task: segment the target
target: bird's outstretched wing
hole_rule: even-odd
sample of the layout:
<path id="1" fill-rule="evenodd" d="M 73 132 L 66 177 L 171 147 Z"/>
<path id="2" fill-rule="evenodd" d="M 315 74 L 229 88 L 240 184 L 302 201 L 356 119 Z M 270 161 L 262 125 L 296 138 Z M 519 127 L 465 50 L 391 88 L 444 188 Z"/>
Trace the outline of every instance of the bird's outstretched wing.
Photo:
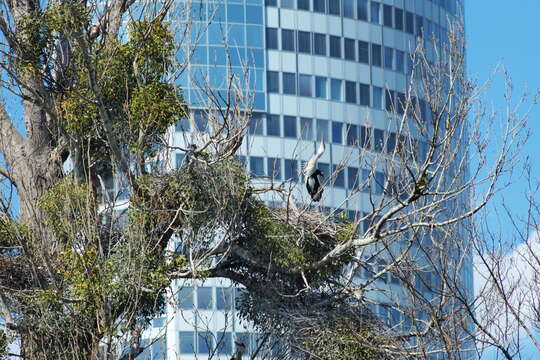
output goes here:
<path id="1" fill-rule="evenodd" d="M 317 151 L 308 161 L 305 166 L 303 170 L 303 173 L 307 176 L 309 176 L 314 173 L 316 168 L 316 164 L 318 160 L 323 154 L 325 150 L 325 146 L 324 141 L 321 141 L 321 142 Z"/>

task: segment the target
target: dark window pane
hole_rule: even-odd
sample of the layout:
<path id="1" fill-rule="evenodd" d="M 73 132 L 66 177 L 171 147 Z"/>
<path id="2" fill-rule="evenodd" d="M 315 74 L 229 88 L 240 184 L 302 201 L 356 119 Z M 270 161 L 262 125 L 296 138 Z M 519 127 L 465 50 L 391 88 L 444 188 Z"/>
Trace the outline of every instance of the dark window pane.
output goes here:
<path id="1" fill-rule="evenodd" d="M 413 13 L 405 11 L 405 31 L 411 34 L 415 33 L 414 32 L 414 17 Z"/>
<path id="2" fill-rule="evenodd" d="M 384 47 L 384 67 L 387 69 L 392 70 L 393 68 L 393 49 L 389 47 Z"/>
<path id="3" fill-rule="evenodd" d="M 424 27 L 423 22 L 423 17 L 419 15 L 416 15 L 416 35 L 418 36 L 422 36 L 423 34 L 424 29 L 422 28 Z"/>
<path id="4" fill-rule="evenodd" d="M 208 310 L 213 308 L 212 303 L 212 287 L 198 287 L 197 290 L 197 305 L 198 309 L 201 309 Z"/>
<path id="5" fill-rule="evenodd" d="M 299 10 L 310 10 L 310 0 L 297 0 L 297 6 Z"/>
<path id="6" fill-rule="evenodd" d="M 354 0 L 343 0 L 343 16 L 351 18 L 354 18 Z"/>
<path id="7" fill-rule="evenodd" d="M 371 18 L 371 23 L 378 24 L 380 24 L 380 4 L 376 2 L 372 1 L 370 11 L 371 9 L 371 14 L 370 20 Z"/>
<path id="8" fill-rule="evenodd" d="M 396 134 L 392 132 L 390 132 L 388 136 L 386 149 L 387 153 L 391 154 L 394 152 L 396 145 Z"/>
<path id="9" fill-rule="evenodd" d="M 326 12 L 325 6 L 326 0 L 313 0 L 313 9 L 315 12 L 319 12 L 324 13 Z"/>
<path id="10" fill-rule="evenodd" d="M 406 104 L 406 95 L 403 93 L 397 93 L 396 100 L 396 107 L 397 111 L 399 114 L 403 114 L 404 112 L 404 108 Z"/>
<path id="11" fill-rule="evenodd" d="M 284 137 L 296 138 L 297 136 L 297 132 L 296 117 L 288 116 L 284 116 Z"/>
<path id="12" fill-rule="evenodd" d="M 278 36 L 277 29 L 273 28 L 266 28 L 266 45 L 267 49 L 278 49 Z"/>
<path id="13" fill-rule="evenodd" d="M 345 178 L 344 169 L 339 169 L 341 170 L 337 171 L 337 166 L 335 165 L 333 165 L 333 172 L 335 173 L 335 177 L 334 184 L 333 182 L 334 187 L 338 187 L 343 188 L 345 187 Z"/>
<path id="14" fill-rule="evenodd" d="M 267 91 L 270 93 L 279 93 L 279 73 L 275 71 L 267 71 Z"/>
<path id="15" fill-rule="evenodd" d="M 294 8 L 294 0 L 281 0 L 281 4 L 280 4 L 282 8 Z"/>
<path id="16" fill-rule="evenodd" d="M 281 180 L 281 159 L 279 158 L 268 158 L 267 161 L 268 162 L 267 167 L 267 175 L 276 180 Z"/>
<path id="17" fill-rule="evenodd" d="M 194 304 L 193 297 L 193 291 L 194 291 L 193 287 L 184 287 L 179 290 L 178 294 L 178 298 L 179 304 L 180 309 L 193 309 Z"/>
<path id="18" fill-rule="evenodd" d="M 282 50 L 291 51 L 295 51 L 295 34 L 294 30 L 292 30 L 282 29 L 281 31 L 282 39 L 281 37 Z"/>
<path id="19" fill-rule="evenodd" d="M 234 288 L 234 300 L 235 304 L 234 305 L 236 310 L 240 310 L 241 306 L 241 300 L 243 300 L 244 296 L 244 295 L 246 292 L 245 288 Z"/>
<path id="20" fill-rule="evenodd" d="M 332 57 L 341 58 L 341 37 L 334 36 L 330 36 L 330 56 Z"/>
<path id="21" fill-rule="evenodd" d="M 356 83 L 351 81 L 346 81 L 345 84 L 345 92 L 346 102 L 351 103 L 355 103 L 357 102 L 356 89 Z"/>
<path id="22" fill-rule="evenodd" d="M 279 115 L 267 115 L 266 117 L 267 129 L 267 136 L 281 136 L 280 125 L 280 119 Z"/>
<path id="23" fill-rule="evenodd" d="M 213 342 L 213 337 L 211 333 L 209 332 L 199 332 L 197 338 L 198 336 L 198 353 L 201 354 L 209 354 L 211 350 L 213 350 L 214 347 Z"/>
<path id="24" fill-rule="evenodd" d="M 343 136 L 342 131 L 343 123 L 339 122 L 332 122 L 332 142 L 336 144 L 342 144 L 343 142 Z"/>
<path id="25" fill-rule="evenodd" d="M 286 94 L 296 95 L 296 74 L 292 73 L 284 73 L 282 74 L 283 78 L 283 93 Z"/>
<path id="26" fill-rule="evenodd" d="M 357 18 L 360 20 L 367 21 L 368 17 L 368 11 L 367 9 L 368 5 L 368 1 L 366 0 L 357 0 Z"/>
<path id="27" fill-rule="evenodd" d="M 374 178 L 375 182 L 375 194 L 380 195 L 382 195 L 384 190 L 386 178 L 384 173 L 376 171 L 375 174 Z"/>
<path id="28" fill-rule="evenodd" d="M 329 10 L 329 14 L 336 15 L 340 15 L 340 0 L 329 0 L 328 8 Z"/>
<path id="29" fill-rule="evenodd" d="M 325 99 L 327 98 L 326 91 L 327 83 L 327 79 L 323 77 L 316 77 L 315 80 L 315 95 L 317 98 L 321 98 Z"/>
<path id="30" fill-rule="evenodd" d="M 356 52 L 355 49 L 355 40 L 346 38 L 344 40 L 344 55 L 345 59 L 355 61 Z"/>
<path id="31" fill-rule="evenodd" d="M 385 92 L 385 107 L 387 111 L 392 112 L 393 112 L 395 108 L 395 104 L 394 91 L 387 89 Z"/>
<path id="32" fill-rule="evenodd" d="M 384 131 L 379 129 L 374 129 L 374 150 L 378 152 L 383 152 L 384 146 Z"/>
<path id="33" fill-rule="evenodd" d="M 257 177 L 263 176 L 265 175 L 264 170 L 264 159 L 263 157 L 251 156 L 250 159 L 250 172 L 252 176 Z"/>
<path id="34" fill-rule="evenodd" d="M 263 135 L 263 120 L 260 114 L 253 114 L 251 120 L 250 118 L 249 127 L 249 133 L 252 135 Z"/>
<path id="35" fill-rule="evenodd" d="M 316 140 L 320 141 L 321 139 L 325 142 L 327 142 L 329 138 L 329 122 L 330 121 L 326 120 L 317 119 L 316 126 Z"/>
<path id="36" fill-rule="evenodd" d="M 366 106 L 370 106 L 370 86 L 366 84 L 360 84 L 360 105 Z"/>
<path id="37" fill-rule="evenodd" d="M 346 138 L 346 142 L 348 146 L 357 146 L 358 144 L 358 126 L 349 124 L 346 128 L 347 130 Z"/>
<path id="38" fill-rule="evenodd" d="M 195 333 L 193 332 L 186 332 L 182 331 L 179 333 L 180 343 L 180 353 L 185 354 L 195 354 L 195 344 L 194 339 Z"/>
<path id="39" fill-rule="evenodd" d="M 384 26 L 393 27 L 393 21 L 392 16 L 393 12 L 392 10 L 392 6 L 388 5 L 383 5 L 383 22 Z"/>
<path id="40" fill-rule="evenodd" d="M 299 74 L 299 95 L 302 96 L 306 96 L 311 97 L 312 95 L 312 76 L 310 75 Z"/>
<path id="41" fill-rule="evenodd" d="M 396 71 L 403 73 L 404 71 L 404 52 L 402 51 L 396 50 Z"/>
<path id="42" fill-rule="evenodd" d="M 231 310 L 232 308 L 232 288 L 220 287 L 216 287 L 216 309 L 221 310 Z"/>
<path id="43" fill-rule="evenodd" d="M 175 130 L 180 132 L 181 131 L 186 132 L 190 131 L 190 122 L 188 118 L 183 118 L 177 122 L 175 126 Z"/>
<path id="44" fill-rule="evenodd" d="M 223 355 L 228 355 L 232 353 L 232 334 L 229 332 L 219 332 L 217 335 L 217 343 L 218 341 L 217 347 L 218 345 L 217 353 Z"/>
<path id="45" fill-rule="evenodd" d="M 358 51 L 359 57 L 358 61 L 362 63 L 369 64 L 369 43 L 364 41 L 359 40 L 358 43 Z"/>
<path id="46" fill-rule="evenodd" d="M 371 88 L 373 89 L 373 93 L 372 104 L 374 108 L 382 110 L 382 88 L 374 86 Z"/>
<path id="47" fill-rule="evenodd" d="M 326 42 L 326 36 L 327 35 L 323 34 L 314 33 L 314 53 L 315 55 L 319 55 L 326 56 L 327 52 L 326 47 L 327 47 Z"/>
<path id="48" fill-rule="evenodd" d="M 313 122 L 311 118 L 303 118 L 303 116 L 300 120 L 301 132 L 300 137 L 301 135 L 301 139 L 306 140 L 313 140 Z"/>
<path id="49" fill-rule="evenodd" d="M 352 167 L 347 167 L 347 180 L 348 184 L 347 185 L 349 190 L 354 190 L 358 189 L 359 185 L 358 168 Z"/>
<path id="50" fill-rule="evenodd" d="M 403 10 L 398 8 L 394 8 L 394 13 L 395 29 L 399 30 L 403 30 Z"/>
<path id="51" fill-rule="evenodd" d="M 371 180 L 370 177 L 371 175 L 370 170 L 365 169 L 361 169 L 361 180 L 360 184 L 362 193 L 363 192 L 369 192 L 370 190 L 370 184 Z M 367 220 L 368 226 L 370 221 L 368 217 Z M 367 227 L 364 227 L 364 231 L 367 230 Z"/>
<path id="52" fill-rule="evenodd" d="M 265 5 L 268 6 L 277 6 L 277 0 L 265 0 Z"/>
<path id="53" fill-rule="evenodd" d="M 382 53 L 382 49 L 381 45 L 375 44 L 371 44 L 371 51 L 372 65 L 375 66 L 382 66 L 382 56 L 381 51 Z"/>
<path id="54" fill-rule="evenodd" d="M 335 79 L 331 79 L 331 100 L 336 101 L 341 101 L 342 98 L 341 95 L 342 80 Z"/>
<path id="55" fill-rule="evenodd" d="M 364 126 L 360 126 L 360 146 L 363 148 L 367 149 L 371 149 L 371 128 L 368 128 Z"/>
<path id="56" fill-rule="evenodd" d="M 298 51 L 302 53 L 311 53 L 311 33 L 309 32 L 302 31 L 298 31 Z"/>
<path id="57" fill-rule="evenodd" d="M 298 164 L 297 160 L 289 159 L 285 159 L 285 179 L 294 181 L 298 181 Z"/>

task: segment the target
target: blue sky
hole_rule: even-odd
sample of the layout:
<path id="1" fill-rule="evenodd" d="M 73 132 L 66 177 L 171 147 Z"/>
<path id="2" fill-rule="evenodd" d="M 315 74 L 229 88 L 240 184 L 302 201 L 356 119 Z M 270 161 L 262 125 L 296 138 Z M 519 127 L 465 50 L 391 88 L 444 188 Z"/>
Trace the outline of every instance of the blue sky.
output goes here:
<path id="1" fill-rule="evenodd" d="M 540 11 L 540 0 L 465 0 L 466 28 L 468 47 L 467 52 L 468 70 L 470 78 L 476 78 L 480 81 L 488 79 L 495 66 L 502 62 L 505 66 L 512 78 L 516 97 L 526 88 L 531 93 L 540 88 L 540 45 L 537 38 L 540 34 L 540 22 L 538 18 Z M 531 132 L 531 137 L 524 149 L 524 156 L 528 156 L 532 166 L 532 174 L 537 182 L 540 178 L 540 106 L 536 106 L 531 114 L 529 121 Z M 514 184 L 501 193 L 496 199 L 495 206 L 499 205 L 504 201 L 519 216 L 526 215 L 526 201 L 523 194 L 527 189 L 527 183 L 523 180 L 517 180 Z M 504 89 L 500 75 L 484 98 L 496 109 L 503 110 L 504 104 L 502 96 Z M 489 218 L 493 227 L 501 227 L 503 231 L 509 232 L 509 221 L 502 219 L 500 225 L 494 216 Z M 524 358 L 533 359 L 540 359 L 540 352 L 530 347 Z M 493 352 L 484 356 L 481 360 L 490 360 L 497 357 Z"/>

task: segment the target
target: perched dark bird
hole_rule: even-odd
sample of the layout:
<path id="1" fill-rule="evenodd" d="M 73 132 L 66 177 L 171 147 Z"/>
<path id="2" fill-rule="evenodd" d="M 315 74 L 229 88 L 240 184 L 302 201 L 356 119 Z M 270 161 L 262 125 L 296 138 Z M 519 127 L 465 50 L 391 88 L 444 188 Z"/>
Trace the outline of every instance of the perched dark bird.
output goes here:
<path id="1" fill-rule="evenodd" d="M 324 175 L 320 170 L 316 168 L 316 164 L 319 158 L 321 157 L 325 150 L 324 142 L 321 142 L 318 150 L 310 159 L 307 163 L 304 169 L 305 180 L 306 188 L 311 197 L 313 201 L 318 202 L 322 198 L 323 189 L 320 182 L 318 177 Z"/>
<path id="2" fill-rule="evenodd" d="M 243 343 L 239 343 L 235 341 L 236 350 L 233 356 L 230 360 L 241 360 L 244 353 L 246 349 L 246 345 Z"/>

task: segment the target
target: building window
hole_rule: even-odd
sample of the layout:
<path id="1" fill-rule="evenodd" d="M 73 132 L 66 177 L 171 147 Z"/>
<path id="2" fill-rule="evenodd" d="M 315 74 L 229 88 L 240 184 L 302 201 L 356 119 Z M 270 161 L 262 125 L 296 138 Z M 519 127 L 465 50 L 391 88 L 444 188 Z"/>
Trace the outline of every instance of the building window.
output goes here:
<path id="1" fill-rule="evenodd" d="M 306 96 L 311 97 L 312 95 L 312 77 L 311 75 L 299 74 L 299 95 L 302 96 Z"/>
<path id="2" fill-rule="evenodd" d="M 314 12 L 316 12 L 325 13 L 326 11 L 325 5 L 326 1 L 327 0 L 313 0 L 313 8 Z"/>
<path id="3" fill-rule="evenodd" d="M 369 64 L 369 43 L 364 41 L 359 40 L 358 43 L 358 51 L 359 57 L 358 61 L 362 63 Z"/>
<path id="4" fill-rule="evenodd" d="M 344 55 L 345 59 L 349 60 L 354 61 L 356 60 L 355 41 L 356 40 L 345 38 L 344 41 Z"/>
<path id="5" fill-rule="evenodd" d="M 333 173 L 335 174 L 335 178 L 333 184 L 334 187 L 344 188 L 345 186 L 345 178 L 344 169 L 342 168 L 341 167 L 338 171 L 338 167 L 335 165 L 333 165 Z"/>
<path id="6" fill-rule="evenodd" d="M 372 1 L 371 4 L 370 11 L 371 15 L 370 20 L 371 18 L 371 23 L 376 24 L 380 24 L 380 4 L 376 2 Z"/>
<path id="7" fill-rule="evenodd" d="M 216 287 L 216 309 L 219 310 L 223 310 L 227 311 L 232 309 L 232 288 L 228 287 Z"/>
<path id="8" fill-rule="evenodd" d="M 347 186 L 349 190 L 357 190 L 359 186 L 358 168 L 352 167 L 347 167 L 347 182 L 348 182 Z"/>
<path id="9" fill-rule="evenodd" d="M 342 80 L 336 79 L 331 79 L 331 100 L 336 101 L 341 101 L 342 99 L 341 91 L 342 84 Z"/>
<path id="10" fill-rule="evenodd" d="M 384 131 L 379 129 L 374 129 L 374 150 L 377 152 L 383 152 L 384 146 Z"/>
<path id="11" fill-rule="evenodd" d="M 300 120 L 301 131 L 300 135 L 301 139 L 306 140 L 313 140 L 313 122 L 311 118 L 307 118 L 301 117 Z"/>
<path id="12" fill-rule="evenodd" d="M 327 83 L 327 79 L 323 77 L 315 77 L 315 97 L 325 99 L 327 98 L 326 91 Z"/>
<path id="13" fill-rule="evenodd" d="M 373 91 L 373 106 L 374 108 L 382 110 L 382 88 L 374 86 L 372 87 Z"/>
<path id="14" fill-rule="evenodd" d="M 334 15 L 340 15 L 340 0 L 329 0 L 328 6 L 328 10 L 329 14 Z"/>
<path id="15" fill-rule="evenodd" d="M 365 169 L 361 169 L 361 180 L 360 184 L 362 193 L 363 192 L 369 192 L 370 188 L 371 173 L 370 170 Z M 364 232 L 368 227 L 370 226 L 364 226 Z M 367 219 L 368 225 L 369 225 L 370 218 Z"/>
<path id="16" fill-rule="evenodd" d="M 296 74 L 292 73 L 284 73 L 286 72 L 282 73 L 283 81 L 283 93 L 285 94 L 296 95 Z"/>
<path id="17" fill-rule="evenodd" d="M 395 107 L 395 98 L 394 91 L 392 90 L 387 89 L 385 92 L 385 107 L 387 111 L 392 112 L 394 111 Z"/>
<path id="18" fill-rule="evenodd" d="M 326 35 L 324 34 L 314 33 L 314 53 L 315 55 L 319 55 L 326 56 L 327 52 L 326 47 L 327 49 L 326 40 Z"/>
<path id="19" fill-rule="evenodd" d="M 229 332 L 219 332 L 217 335 L 217 347 L 218 345 L 217 353 L 221 355 L 228 355 L 232 353 L 232 334 Z"/>
<path id="20" fill-rule="evenodd" d="M 297 160 L 291 159 L 285 159 L 285 179 L 287 180 L 298 181 L 298 164 Z"/>
<path id="21" fill-rule="evenodd" d="M 389 47 L 384 47 L 384 67 L 387 69 L 392 70 L 393 68 L 393 49 Z"/>
<path id="22" fill-rule="evenodd" d="M 367 11 L 368 5 L 368 1 L 366 0 L 357 0 L 357 18 L 360 20 L 367 21 L 368 17 L 368 9 Z"/>
<path id="23" fill-rule="evenodd" d="M 297 136 L 297 130 L 296 117 L 290 116 L 284 116 L 284 137 L 292 138 L 296 138 Z"/>
<path id="24" fill-rule="evenodd" d="M 278 36 L 277 29 L 273 28 L 266 28 L 266 45 L 267 49 L 278 49 Z"/>
<path id="25" fill-rule="evenodd" d="M 297 0 L 297 8 L 300 10 L 305 10 L 309 11 L 310 9 L 310 0 Z"/>
<path id="26" fill-rule="evenodd" d="M 384 173 L 382 172 L 375 171 L 375 177 L 374 175 L 375 185 L 375 194 L 378 195 L 382 195 L 384 191 L 385 184 L 386 178 Z"/>
<path id="27" fill-rule="evenodd" d="M 321 140 L 325 142 L 327 142 L 329 138 L 329 121 L 327 120 L 317 119 L 316 126 L 316 140 L 320 141 Z"/>
<path id="28" fill-rule="evenodd" d="M 382 53 L 382 49 L 381 45 L 375 44 L 371 44 L 371 51 L 372 65 L 375 66 L 381 67 L 382 65 L 382 56 L 381 51 Z"/>
<path id="29" fill-rule="evenodd" d="M 289 51 L 295 51 L 295 31 L 293 30 L 282 29 L 281 32 L 281 38 L 282 50 Z"/>
<path id="30" fill-rule="evenodd" d="M 195 343 L 194 338 L 195 334 L 196 333 L 192 332 L 181 331 L 180 333 L 179 331 L 180 349 L 180 353 L 185 354 L 195 354 Z"/>
<path id="31" fill-rule="evenodd" d="M 267 71 L 267 91 L 270 93 L 279 93 L 279 73 L 275 71 Z"/>
<path id="32" fill-rule="evenodd" d="M 360 146 L 363 148 L 370 150 L 371 148 L 371 129 L 367 127 L 363 126 L 360 126 Z"/>
<path id="33" fill-rule="evenodd" d="M 252 116 L 249 122 L 249 134 L 254 135 L 263 135 L 263 120 L 260 113 L 258 114 L 252 114 Z"/>
<path id="34" fill-rule="evenodd" d="M 311 52 L 311 33 L 309 32 L 302 31 L 298 31 L 298 51 L 302 53 L 306 53 L 310 54 Z"/>
<path id="35" fill-rule="evenodd" d="M 419 15 L 416 15 L 416 35 L 419 36 L 423 36 L 424 28 L 423 21 L 423 17 Z"/>
<path id="36" fill-rule="evenodd" d="M 342 133 L 343 123 L 339 122 L 332 122 L 332 142 L 336 144 L 342 144 L 343 142 L 343 135 Z"/>
<path id="37" fill-rule="evenodd" d="M 268 158 L 267 161 L 267 170 L 268 176 L 269 176 L 273 179 L 277 180 L 281 180 L 281 159 L 279 158 Z"/>
<path id="38" fill-rule="evenodd" d="M 247 5 L 246 8 L 246 22 L 252 24 L 263 24 L 263 11 L 261 6 L 253 6 Z"/>
<path id="39" fill-rule="evenodd" d="M 414 17 L 413 13 L 406 11 L 405 14 L 405 30 L 407 33 L 414 34 Z"/>
<path id="40" fill-rule="evenodd" d="M 354 18 L 354 0 L 343 0 L 343 16 L 345 17 Z"/>
<path id="41" fill-rule="evenodd" d="M 383 25 L 389 27 L 393 27 L 393 23 L 392 14 L 393 16 L 392 6 L 388 5 L 383 5 Z"/>
<path id="42" fill-rule="evenodd" d="M 330 36 L 330 56 L 333 57 L 337 58 L 341 58 L 341 37 L 335 36 Z"/>
<path id="43" fill-rule="evenodd" d="M 396 71 L 403 73 L 404 71 L 404 52 L 399 50 L 396 50 Z"/>
<path id="44" fill-rule="evenodd" d="M 288 8 L 293 9 L 294 7 L 294 0 L 281 0 L 281 2 L 280 6 L 283 8 Z"/>
<path id="45" fill-rule="evenodd" d="M 403 10 L 398 8 L 394 8 L 394 17 L 395 29 L 403 31 L 402 30 L 404 29 L 403 24 Z"/>
<path id="46" fill-rule="evenodd" d="M 346 144 L 349 146 L 357 146 L 358 144 L 358 126 L 356 125 L 348 124 L 346 128 Z"/>
<path id="47" fill-rule="evenodd" d="M 160 317 L 158 318 L 154 318 L 152 321 L 152 327 L 155 328 L 160 328 L 164 326 L 165 324 L 165 317 Z"/>
<path id="48" fill-rule="evenodd" d="M 210 354 L 210 352 L 214 349 L 213 338 L 212 334 L 209 332 L 199 332 L 197 333 L 198 343 L 198 353 L 201 354 Z"/>
<path id="49" fill-rule="evenodd" d="M 391 131 L 388 135 L 386 146 L 386 152 L 389 154 L 393 154 L 394 151 L 396 147 L 396 134 L 392 132 Z"/>
<path id="50" fill-rule="evenodd" d="M 213 308 L 212 291 L 212 287 L 198 287 L 197 290 L 197 308 L 200 310 L 210 310 Z"/>
<path id="51" fill-rule="evenodd" d="M 280 119 L 279 115 L 269 115 L 269 113 L 266 117 L 266 132 L 267 136 L 281 136 L 280 125 Z"/>
<path id="52" fill-rule="evenodd" d="M 250 172 L 253 177 L 261 177 L 265 175 L 264 170 L 264 157 L 250 156 Z"/>
<path id="53" fill-rule="evenodd" d="M 190 130 L 190 123 L 189 118 L 182 118 L 182 119 L 175 123 L 175 130 L 178 132 L 189 132 Z"/>
<path id="54" fill-rule="evenodd" d="M 360 105 L 366 106 L 370 106 L 370 86 L 366 84 L 360 84 Z"/>
<path id="55" fill-rule="evenodd" d="M 357 102 L 356 89 L 356 83 L 351 81 L 346 81 L 345 84 L 345 99 L 347 103 L 355 103 Z"/>
<path id="56" fill-rule="evenodd" d="M 277 0 L 265 0 L 265 5 L 268 6 L 277 6 Z"/>
<path id="57" fill-rule="evenodd" d="M 188 310 L 193 309 L 194 305 L 193 296 L 194 289 L 190 286 L 188 286 L 181 288 L 178 292 L 178 301 L 180 309 Z"/>

